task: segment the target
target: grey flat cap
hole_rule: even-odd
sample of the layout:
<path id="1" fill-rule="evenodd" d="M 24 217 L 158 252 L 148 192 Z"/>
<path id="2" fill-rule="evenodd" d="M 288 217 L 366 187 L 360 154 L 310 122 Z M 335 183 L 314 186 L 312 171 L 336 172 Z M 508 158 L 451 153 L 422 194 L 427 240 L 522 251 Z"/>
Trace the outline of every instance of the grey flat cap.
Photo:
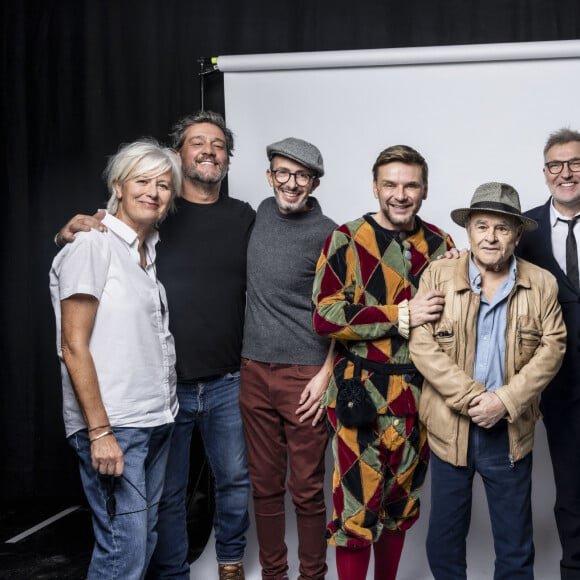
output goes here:
<path id="1" fill-rule="evenodd" d="M 456 209 L 451 212 L 451 217 L 456 224 L 465 227 L 466 222 L 471 212 L 476 211 L 488 212 L 513 216 L 520 221 L 524 227 L 524 231 L 534 231 L 537 227 L 537 222 L 523 215 L 522 215 L 518 192 L 510 185 L 504 183 L 494 182 L 481 184 L 474 192 L 469 208 L 462 208 Z"/>
<path id="2" fill-rule="evenodd" d="M 312 144 L 303 140 L 294 137 L 290 137 L 268 145 L 266 149 L 268 159 L 271 160 L 273 156 L 280 155 L 293 160 L 315 171 L 318 177 L 324 176 L 324 168 L 322 155 L 318 148 Z"/>

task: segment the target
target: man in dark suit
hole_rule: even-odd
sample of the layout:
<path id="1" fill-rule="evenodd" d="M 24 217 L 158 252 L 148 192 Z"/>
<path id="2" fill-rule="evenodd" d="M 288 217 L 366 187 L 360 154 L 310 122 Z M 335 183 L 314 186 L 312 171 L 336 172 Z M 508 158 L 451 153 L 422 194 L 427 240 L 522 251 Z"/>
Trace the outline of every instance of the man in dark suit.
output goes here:
<path id="1" fill-rule="evenodd" d="M 575 240 L 580 236 L 580 219 L 577 225 L 575 221 L 580 215 L 580 132 L 567 129 L 560 129 L 549 136 L 544 151 L 544 176 L 552 197 L 543 205 L 530 210 L 524 214 L 538 222 L 538 229 L 523 236 L 517 252 L 522 257 L 548 270 L 556 277 L 559 288 L 558 298 L 561 305 L 567 329 L 567 350 L 561 370 L 542 394 L 542 409 L 556 485 L 555 517 L 562 547 L 561 579 L 580 579 L 580 290 L 578 280 L 578 251 Z"/>

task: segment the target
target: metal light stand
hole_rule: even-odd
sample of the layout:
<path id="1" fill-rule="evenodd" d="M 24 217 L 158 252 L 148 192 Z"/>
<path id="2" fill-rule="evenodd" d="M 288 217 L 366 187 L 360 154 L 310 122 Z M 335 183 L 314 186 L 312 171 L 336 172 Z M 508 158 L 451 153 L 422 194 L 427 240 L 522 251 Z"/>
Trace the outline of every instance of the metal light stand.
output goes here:
<path id="1" fill-rule="evenodd" d="M 199 79 L 200 77 L 200 96 L 201 110 L 205 110 L 205 77 L 213 73 L 218 70 L 216 57 L 201 57 L 197 60 L 200 66 Z"/>

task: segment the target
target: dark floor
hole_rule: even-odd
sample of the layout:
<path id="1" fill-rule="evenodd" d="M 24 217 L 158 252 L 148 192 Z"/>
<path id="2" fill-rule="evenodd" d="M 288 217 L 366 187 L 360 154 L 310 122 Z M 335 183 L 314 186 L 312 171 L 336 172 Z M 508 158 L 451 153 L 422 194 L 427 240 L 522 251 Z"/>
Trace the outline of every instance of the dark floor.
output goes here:
<path id="1" fill-rule="evenodd" d="M 89 509 L 84 505 L 51 523 L 19 539 L 17 537 L 31 531 L 35 526 L 74 506 L 62 500 L 44 500 L 38 501 L 15 502 L 0 505 L 0 580 L 83 580 L 85 576 L 92 549 L 93 540 Z"/>

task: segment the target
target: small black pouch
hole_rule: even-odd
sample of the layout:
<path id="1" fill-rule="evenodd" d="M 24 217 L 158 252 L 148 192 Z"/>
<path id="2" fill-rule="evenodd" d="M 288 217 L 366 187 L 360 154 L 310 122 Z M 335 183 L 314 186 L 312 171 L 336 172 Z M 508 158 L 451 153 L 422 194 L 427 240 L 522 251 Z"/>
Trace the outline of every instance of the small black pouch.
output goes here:
<path id="1" fill-rule="evenodd" d="M 369 427 L 375 419 L 377 415 L 377 411 L 375 405 L 370 396 L 361 379 L 361 364 L 360 357 L 356 357 L 354 361 L 354 371 L 352 379 L 337 379 L 337 387 L 338 391 L 335 410 L 337 418 L 345 427 L 352 428 Z"/>

